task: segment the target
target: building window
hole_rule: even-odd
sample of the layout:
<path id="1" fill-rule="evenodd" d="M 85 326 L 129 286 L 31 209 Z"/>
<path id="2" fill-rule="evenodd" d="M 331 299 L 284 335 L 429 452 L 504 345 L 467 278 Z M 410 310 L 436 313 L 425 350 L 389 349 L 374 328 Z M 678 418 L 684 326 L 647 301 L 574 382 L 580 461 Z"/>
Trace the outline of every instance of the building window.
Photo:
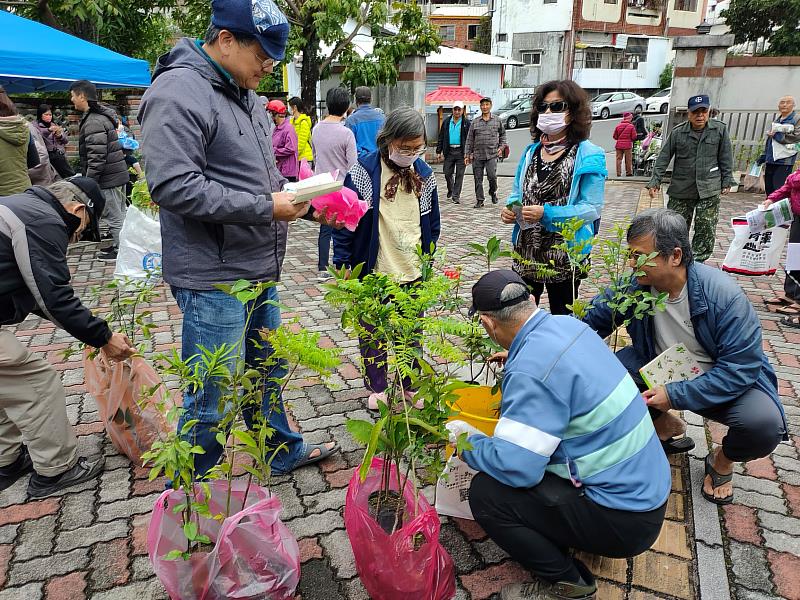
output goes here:
<path id="1" fill-rule="evenodd" d="M 602 55 L 600 50 L 588 50 L 588 48 L 585 52 L 585 68 L 597 69 L 601 68 L 602 60 Z"/>
<path id="2" fill-rule="evenodd" d="M 617 0 L 604 0 L 604 3 L 607 4 L 611 4 L 615 5 L 617 4 Z"/>
<path id="3" fill-rule="evenodd" d="M 439 35 L 443 41 L 455 41 L 455 25 L 444 25 L 439 27 Z"/>
<path id="4" fill-rule="evenodd" d="M 525 51 L 521 52 L 521 61 L 527 66 L 538 66 L 541 64 L 542 52 L 538 50 L 536 51 Z"/>
<path id="5" fill-rule="evenodd" d="M 506 42 L 508 39 L 508 35 L 505 33 L 498 33 L 497 36 L 497 42 Z"/>
<path id="6" fill-rule="evenodd" d="M 474 40 L 478 35 L 478 31 L 479 25 L 477 24 L 473 24 L 475 25 L 468 25 L 468 29 L 467 38 L 469 40 Z"/>
<path id="7" fill-rule="evenodd" d="M 674 10 L 678 11 L 697 12 L 697 0 L 675 0 Z"/>
<path id="8" fill-rule="evenodd" d="M 544 0 L 543 3 L 546 4 L 556 4 L 557 2 L 557 0 Z"/>
<path id="9" fill-rule="evenodd" d="M 627 60 L 635 65 L 633 68 L 637 67 L 639 62 L 647 62 L 647 57 L 649 42 L 649 38 L 628 38 L 627 44 L 625 52 Z"/>

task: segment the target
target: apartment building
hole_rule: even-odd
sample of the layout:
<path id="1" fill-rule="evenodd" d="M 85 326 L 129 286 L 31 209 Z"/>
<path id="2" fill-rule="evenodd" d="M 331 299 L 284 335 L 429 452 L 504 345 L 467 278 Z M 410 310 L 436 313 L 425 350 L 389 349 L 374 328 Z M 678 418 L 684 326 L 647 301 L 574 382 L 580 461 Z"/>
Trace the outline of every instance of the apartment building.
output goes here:
<path id="1" fill-rule="evenodd" d="M 525 65 L 509 70 L 513 85 L 532 86 L 554 78 L 570 77 L 592 93 L 624 89 L 645 93 L 657 89 L 659 77 L 665 66 L 671 62 L 671 37 L 696 34 L 695 28 L 704 20 L 708 0 L 493 0 L 492 11 L 493 37 L 492 54 L 522 61 Z"/>
<path id="2" fill-rule="evenodd" d="M 431 7 L 429 18 L 432 24 L 437 25 L 443 46 L 470 50 L 474 50 L 474 41 L 478 36 L 482 18 L 488 15 L 488 5 L 484 2 L 483 4 L 473 5 L 458 4 L 448 5 L 439 5 Z"/>

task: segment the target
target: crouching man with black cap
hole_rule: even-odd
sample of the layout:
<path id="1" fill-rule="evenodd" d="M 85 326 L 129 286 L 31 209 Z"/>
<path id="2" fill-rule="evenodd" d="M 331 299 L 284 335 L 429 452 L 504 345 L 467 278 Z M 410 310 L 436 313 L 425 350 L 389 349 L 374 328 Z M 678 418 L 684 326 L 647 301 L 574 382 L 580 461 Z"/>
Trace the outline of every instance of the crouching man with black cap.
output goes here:
<path id="1" fill-rule="evenodd" d="M 98 220 L 104 209 L 104 198 L 96 183 L 86 177 L 77 177 L 46 187 L 33 187 L 22 193 L 0 198 L 0 315 L 0 492 L 28 473 L 34 471 L 27 488 L 30 497 L 44 497 L 97 476 L 103 471 L 104 459 L 91 460 L 77 455 L 77 440 L 67 418 L 65 396 L 59 375 L 45 359 L 35 356 L 24 347 L 6 325 L 20 323 L 31 313 L 45 317 L 81 341 L 102 350 L 110 360 L 123 360 L 135 352 L 125 334 L 111 332 L 105 321 L 95 317 L 83 306 L 70 285 L 70 274 L 66 257 L 68 243 L 79 240 L 86 230 L 95 241 L 99 241 Z"/>
<path id="2" fill-rule="evenodd" d="M 568 553 L 569 548 L 614 558 L 631 557 L 648 549 L 659 535 L 671 486 L 670 470 L 644 401 L 630 375 L 598 335 L 574 317 L 552 315 L 538 308 L 523 280 L 511 270 L 497 270 L 484 275 L 472 288 L 473 306 L 490 338 L 509 351 L 498 356 L 505 361 L 500 417 L 493 436 L 486 436 L 460 420 L 447 424 L 454 436 L 467 431 L 472 449 L 462 453 L 461 458 L 478 473 L 472 481 L 469 499 L 474 517 L 496 543 L 537 577 L 532 583 L 507 585 L 500 593 L 503 600 L 558 598 L 594 598 L 596 591 L 595 578 L 585 565 Z"/>

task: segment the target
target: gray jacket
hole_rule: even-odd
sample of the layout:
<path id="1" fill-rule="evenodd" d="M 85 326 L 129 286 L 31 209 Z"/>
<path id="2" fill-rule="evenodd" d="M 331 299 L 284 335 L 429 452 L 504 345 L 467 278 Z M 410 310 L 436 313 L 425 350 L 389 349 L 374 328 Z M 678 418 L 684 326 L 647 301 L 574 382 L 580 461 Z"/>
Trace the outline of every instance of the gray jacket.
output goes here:
<path id="1" fill-rule="evenodd" d="M 506 133 L 503 125 L 499 118 L 492 113 L 487 121 L 480 114 L 470 121 L 470 127 L 467 133 L 466 140 L 465 156 L 473 158 L 477 160 L 485 160 L 498 157 L 499 148 L 506 145 Z"/>
<path id="2" fill-rule="evenodd" d="M 687 121 L 675 127 L 660 150 L 648 188 L 655 188 L 659 186 L 672 157 L 675 157 L 671 183 L 668 189 L 669 196 L 681 199 L 701 199 L 719 195 L 722 189 L 731 187 L 736 184 L 732 175 L 733 159 L 731 142 L 727 127 L 723 122 L 710 118 L 698 139 L 692 135 L 691 124 Z"/>
<path id="3" fill-rule="evenodd" d="M 160 207 L 161 230 L 165 248 L 162 265 L 164 279 L 171 285 L 197 290 L 211 290 L 217 284 L 243 279 L 254 281 L 278 281 L 285 254 L 288 223 L 273 220 L 272 192 L 280 191 L 287 180 L 277 170 L 265 111 L 254 91 L 242 90 L 216 67 L 193 40 L 183 37 L 171 51 L 160 58 L 153 74 L 153 84 L 144 95 L 139 112 L 145 171 L 152 198 Z"/>

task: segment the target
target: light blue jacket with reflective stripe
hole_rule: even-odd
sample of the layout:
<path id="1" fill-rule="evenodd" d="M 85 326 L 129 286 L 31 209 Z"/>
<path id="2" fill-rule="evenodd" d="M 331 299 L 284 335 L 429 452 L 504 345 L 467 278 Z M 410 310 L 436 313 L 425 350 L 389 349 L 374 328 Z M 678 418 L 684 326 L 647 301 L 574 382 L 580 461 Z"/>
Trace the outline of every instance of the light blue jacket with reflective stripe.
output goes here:
<path id="1" fill-rule="evenodd" d="M 494 436 L 474 435 L 468 439 L 474 448 L 462 455 L 466 463 L 511 487 L 526 488 L 538 485 L 547 470 L 584 488 L 589 498 L 603 506 L 614 509 L 640 512 L 654 509 L 666 502 L 671 488 L 670 467 L 656 434 L 645 403 L 631 377 L 600 337 L 580 321 L 568 316 L 555 316 L 540 310 L 519 331 L 510 348 L 503 381 L 500 417 Z"/>
<path id="2" fill-rule="evenodd" d="M 562 224 L 572 218 L 578 218 L 584 221 L 584 225 L 577 235 L 576 244 L 587 240 L 597 233 L 593 224 L 600 219 L 604 201 L 604 189 L 607 173 L 604 150 L 588 141 L 583 141 L 578 145 L 569 197 L 566 205 L 558 206 L 544 205 L 544 212 L 541 223 L 549 231 L 558 231 Z M 525 174 L 540 142 L 531 143 L 525 150 L 519 162 L 511 193 L 505 205 L 522 204 L 522 188 Z M 516 243 L 520 225 L 515 224 L 512 234 L 512 243 Z M 587 255 L 591 248 L 588 243 L 585 249 Z"/>

